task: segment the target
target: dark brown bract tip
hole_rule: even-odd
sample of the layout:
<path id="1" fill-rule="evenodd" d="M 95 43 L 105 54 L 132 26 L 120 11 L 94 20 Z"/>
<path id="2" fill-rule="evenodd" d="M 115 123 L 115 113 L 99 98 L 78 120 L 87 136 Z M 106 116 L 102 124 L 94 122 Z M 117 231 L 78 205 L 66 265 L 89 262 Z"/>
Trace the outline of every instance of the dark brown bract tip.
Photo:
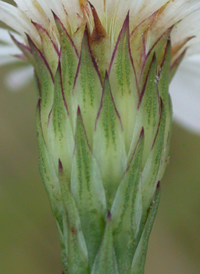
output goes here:
<path id="1" fill-rule="evenodd" d="M 94 43 L 99 44 L 103 39 L 107 37 L 107 33 L 103 26 L 101 22 L 94 6 L 88 1 L 88 2 L 90 5 L 93 16 L 95 26 L 94 27 L 92 34 L 90 38 L 91 43 Z"/>

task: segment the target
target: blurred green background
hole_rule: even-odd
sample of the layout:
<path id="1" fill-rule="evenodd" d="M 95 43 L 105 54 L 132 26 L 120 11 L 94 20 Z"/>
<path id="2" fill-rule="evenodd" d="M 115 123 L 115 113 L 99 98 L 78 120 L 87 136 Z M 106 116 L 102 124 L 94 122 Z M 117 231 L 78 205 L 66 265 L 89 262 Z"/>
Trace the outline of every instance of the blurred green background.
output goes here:
<path id="1" fill-rule="evenodd" d="M 62 267 L 60 261 L 60 249 L 56 227 L 39 173 L 38 166 L 38 152 L 34 121 L 35 117 L 36 95 L 33 81 L 20 92 L 14 94 L 5 86 L 3 80 L 7 71 L 13 67 L 9 65 L 0 69 L 0 81 L 1 85 L 0 92 L 0 274 L 62 274 Z M 174 124 L 171 145 L 170 162 L 162 182 L 162 193 L 160 205 L 150 240 L 145 274 L 200 274 L 200 136 L 191 133 Z"/>
<path id="2" fill-rule="evenodd" d="M 36 95 L 33 81 L 20 92 L 14 93 L 6 88 L 3 81 L 7 70 L 11 69 L 11 65 L 0 69 L 1 80 L 0 101 L 0 274 L 61 274 L 62 268 L 60 261 L 60 248 L 55 223 L 51 213 L 49 203 L 38 171 L 38 152 L 34 121 L 35 117 Z M 151 237 L 149 247 L 145 274 L 200 274 L 200 137 L 186 131 L 174 123 L 171 145 L 171 153 L 170 162 L 162 182 L 162 194 L 160 206 Z"/>

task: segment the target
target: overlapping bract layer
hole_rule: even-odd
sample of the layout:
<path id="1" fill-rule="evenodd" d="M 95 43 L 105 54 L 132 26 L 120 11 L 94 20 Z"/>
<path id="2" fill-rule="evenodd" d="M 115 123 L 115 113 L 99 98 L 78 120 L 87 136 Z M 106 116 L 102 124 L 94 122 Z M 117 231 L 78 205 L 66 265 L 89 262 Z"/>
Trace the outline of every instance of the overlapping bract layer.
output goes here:
<path id="1" fill-rule="evenodd" d="M 40 168 L 43 179 L 57 224 L 61 242 L 63 263 L 65 267 L 66 273 L 80 274 L 84 273 L 101 274 L 109 273 L 118 274 L 134 274 L 143 273 L 147 242 L 159 200 L 159 188 L 158 183 L 161 179 L 167 163 L 170 135 L 172 113 L 168 87 L 173 70 L 171 70 L 171 57 L 170 28 L 157 40 L 146 54 L 141 43 L 141 35 L 149 25 L 149 21 L 144 22 L 130 34 L 128 13 L 112 52 L 109 40 L 93 8 L 94 19 L 99 23 L 91 36 L 86 25 L 81 44 L 81 51 L 77 49 L 72 39 L 57 16 L 54 16 L 60 39 L 60 50 L 52 43 L 47 31 L 40 26 L 35 24 L 43 42 L 43 53 L 28 36 L 29 48 L 15 41 L 33 65 L 35 69 L 39 95 L 39 101 L 37 111 L 37 127 L 40 156 Z"/>

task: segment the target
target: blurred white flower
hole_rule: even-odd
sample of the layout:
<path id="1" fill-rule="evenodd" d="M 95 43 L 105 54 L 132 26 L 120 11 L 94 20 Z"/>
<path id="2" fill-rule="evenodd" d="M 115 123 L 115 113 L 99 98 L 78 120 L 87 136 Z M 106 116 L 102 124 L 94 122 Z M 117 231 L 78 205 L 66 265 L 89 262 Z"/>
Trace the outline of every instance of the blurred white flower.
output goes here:
<path id="1" fill-rule="evenodd" d="M 200 133 L 200 55 L 194 55 L 184 60 L 180 66 L 170 86 L 170 93 L 172 98 L 173 106 L 173 114 L 174 120 L 187 129 L 196 133 Z"/>
<path id="2" fill-rule="evenodd" d="M 9 63 L 17 62 L 19 60 L 15 57 L 18 55 L 20 56 L 22 54 L 19 48 L 18 49 L 12 40 L 8 32 L 8 30 L 4 29 L 0 29 L 0 64 L 1 66 Z M 19 39 L 21 38 L 20 36 L 16 34 L 18 36 L 15 38 Z"/>
<path id="3" fill-rule="evenodd" d="M 8 32 L 8 30 L 4 29 L 0 29 L 0 66 L 2 66 L 8 64 L 13 64 L 18 62 L 18 63 L 22 61 L 24 57 L 21 52 L 19 48 L 15 45 Z M 25 85 L 29 83 L 33 77 L 33 67 L 28 64 L 24 64 L 27 66 L 20 67 L 10 68 L 10 72 L 6 75 L 5 79 L 4 79 L 7 86 L 11 91 L 18 91 L 22 89 Z M 20 36 L 15 33 L 15 36 L 17 40 L 23 42 L 23 41 Z"/>
<path id="4" fill-rule="evenodd" d="M 5 80 L 6 85 L 11 91 L 16 92 L 21 90 L 22 89 L 32 80 L 34 71 L 32 66 L 27 66 L 18 68 L 12 70 L 6 75 Z"/>

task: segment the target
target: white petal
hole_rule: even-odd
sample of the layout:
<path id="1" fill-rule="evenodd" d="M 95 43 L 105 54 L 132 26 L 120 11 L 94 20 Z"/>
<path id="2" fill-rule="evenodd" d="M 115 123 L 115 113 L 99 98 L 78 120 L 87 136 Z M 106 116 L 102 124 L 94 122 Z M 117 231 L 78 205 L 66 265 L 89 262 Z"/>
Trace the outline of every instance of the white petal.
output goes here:
<path id="1" fill-rule="evenodd" d="M 145 19 L 158 9 L 168 1 L 166 0 L 152 0 L 154 1 L 146 0 L 135 1 L 131 0 L 107 0 L 106 3 L 106 14 L 107 18 L 108 32 L 111 35 L 113 32 L 117 36 L 128 12 L 130 12 L 130 22 L 135 26 L 142 22 Z"/>
<path id="2" fill-rule="evenodd" d="M 22 55 L 22 53 L 20 49 L 15 45 L 9 34 L 7 30 L 3 29 L 0 29 L 0 66 L 5 65 L 9 63 L 15 62 L 19 62 L 20 60 L 21 59 L 14 57 L 17 55 Z M 15 33 L 14 35 L 17 40 L 20 41 L 22 40 L 20 36 Z"/>
<path id="3" fill-rule="evenodd" d="M 81 16 L 81 17 L 83 16 L 82 13 L 80 6 L 79 0 L 75 0 L 71 1 L 61 0 L 64 7 L 66 11 L 68 16 L 67 16 L 69 23 L 71 26 L 72 33 L 73 33 L 77 30 L 78 26 L 78 20 L 77 22 L 78 17 L 77 15 Z"/>
<path id="4" fill-rule="evenodd" d="M 30 66 L 27 67 L 17 68 L 16 69 L 11 71 L 10 73 L 6 75 L 5 80 L 6 85 L 10 90 L 15 92 L 18 91 L 19 91 L 33 79 L 33 68 Z"/>
<path id="5" fill-rule="evenodd" d="M 0 56 L 0 66 L 6 65 L 10 63 L 20 62 L 18 61 L 20 60 L 16 58 L 16 57 L 8 55 L 4 55 L 6 56 Z"/>
<path id="6" fill-rule="evenodd" d="M 34 26 L 31 22 L 30 18 L 27 17 L 25 13 L 24 13 L 20 10 L 12 5 L 8 4 L 4 2 L 0 1 L 0 20 L 2 21 L 14 30 L 21 34 L 26 40 L 26 38 L 25 33 L 29 34 L 36 43 L 40 43 L 40 38 Z"/>
<path id="7" fill-rule="evenodd" d="M 65 20 L 66 16 L 66 14 L 64 10 L 63 4 L 62 4 L 61 0 L 55 0 L 57 1 L 51 0 L 48 1 L 48 2 L 45 0 L 43 4 L 43 6 L 45 9 L 47 13 L 47 14 L 51 14 L 52 17 L 52 10 L 58 17 L 59 15 L 60 20 L 63 21 Z M 52 18 L 53 20 L 53 17 Z"/>
<path id="8" fill-rule="evenodd" d="M 200 46 L 199 48 L 200 40 L 200 10 L 197 10 L 197 11 L 188 16 L 179 23 L 174 29 L 172 33 L 172 43 L 176 44 L 177 43 L 184 40 L 186 37 L 190 37 L 194 36 L 196 37 L 192 39 L 184 46 L 188 48 L 187 53 L 187 55 L 189 55 L 200 52 Z"/>
<path id="9" fill-rule="evenodd" d="M 6 44 L 14 45 L 14 43 L 10 36 L 10 35 L 7 29 L 1 29 L 0 27 L 0 42 L 2 42 Z M 19 35 L 15 33 L 12 34 L 16 37 L 15 38 L 20 42 L 24 42 L 23 41 L 20 35 Z"/>
<path id="10" fill-rule="evenodd" d="M 183 61 L 181 65 L 170 86 L 170 93 L 172 98 L 173 110 L 174 119 L 184 127 L 190 130 L 195 132 L 200 133 L 200 55 L 195 55 Z"/>
<path id="11" fill-rule="evenodd" d="M 1 45 L 0 43 L 0 56 L 11 55 L 16 55 L 20 54 L 21 56 L 21 52 L 16 46 L 10 45 L 12 46 L 8 45 L 10 46 L 6 45 Z"/>
<path id="12" fill-rule="evenodd" d="M 31 19 L 35 22 L 39 23 L 43 26 L 46 27 L 47 23 L 48 23 L 48 11 L 50 11 L 49 9 L 46 14 L 44 10 L 43 10 L 40 4 L 38 1 L 30 0 L 15 0 L 16 3 L 19 9 L 20 9 Z M 39 2 L 41 2 L 40 0 Z"/>

